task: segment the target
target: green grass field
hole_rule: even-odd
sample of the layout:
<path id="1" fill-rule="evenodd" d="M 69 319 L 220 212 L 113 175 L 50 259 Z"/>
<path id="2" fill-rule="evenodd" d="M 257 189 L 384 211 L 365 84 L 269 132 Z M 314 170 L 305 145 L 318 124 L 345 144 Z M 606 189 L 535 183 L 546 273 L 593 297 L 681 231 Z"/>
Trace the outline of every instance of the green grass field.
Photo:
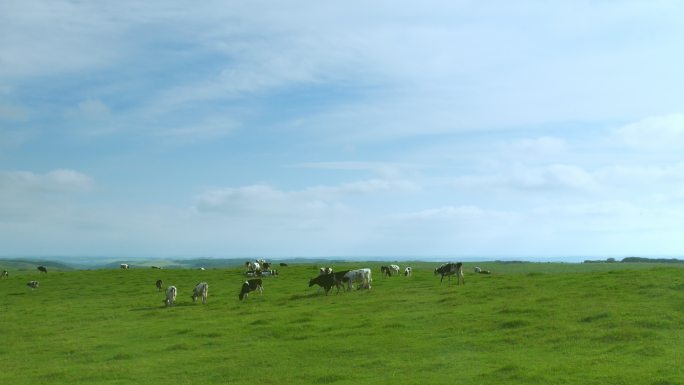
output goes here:
<path id="1" fill-rule="evenodd" d="M 465 265 L 466 286 L 447 285 L 431 274 L 437 263 L 414 263 L 414 277 L 380 277 L 380 262 L 335 264 L 336 269 L 370 267 L 373 271 L 373 290 L 326 295 L 308 287 L 308 279 L 317 275 L 317 265 L 298 265 L 279 268 L 280 277 L 264 277 L 264 295 L 254 293 L 244 302 L 238 301 L 243 269 L 207 269 L 52 271 L 45 276 L 33 271 L 10 270 L 10 278 L 0 280 L 0 384 L 448 384 L 684 384 L 684 269 L 681 265 L 631 264 L 477 263 L 494 274 L 478 276 L 472 272 L 473 262 Z M 159 278 L 179 288 L 177 306 L 165 309 L 153 283 Z M 193 304 L 189 296 L 196 282 L 209 282 L 208 304 Z M 40 288 L 32 290 L 25 285 L 30 279 L 40 280 Z"/>

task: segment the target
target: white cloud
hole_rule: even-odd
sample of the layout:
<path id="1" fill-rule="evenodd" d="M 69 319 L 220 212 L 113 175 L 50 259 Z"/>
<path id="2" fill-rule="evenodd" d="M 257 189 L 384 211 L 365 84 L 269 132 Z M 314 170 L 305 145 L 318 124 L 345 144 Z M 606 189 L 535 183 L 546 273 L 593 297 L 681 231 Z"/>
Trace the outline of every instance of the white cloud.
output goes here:
<path id="1" fill-rule="evenodd" d="M 392 215 L 391 218 L 403 221 L 411 221 L 415 220 L 424 221 L 458 221 L 463 223 L 477 221 L 499 221 L 511 218 L 511 213 L 483 209 L 479 207 L 470 205 L 471 206 L 447 206 L 422 210 L 414 212 Z"/>
<path id="2" fill-rule="evenodd" d="M 194 207 L 201 213 L 220 213 L 224 215 L 266 217 L 300 216 L 304 217 L 324 215 L 343 210 L 343 206 L 327 199 L 316 199 L 316 194 L 297 192 L 284 192 L 265 185 L 254 185 L 236 188 L 228 188 L 208 190 L 196 197 Z"/>
<path id="3" fill-rule="evenodd" d="M 230 215 L 280 216 L 305 216 L 322 217 L 349 212 L 351 208 L 345 204 L 345 200 L 361 196 L 388 194 L 397 194 L 412 193 L 417 191 L 421 188 L 412 181 L 372 179 L 329 186 L 316 186 L 294 191 L 281 191 L 266 185 L 256 185 L 233 188 L 224 188 L 207 190 L 196 197 L 194 206 L 198 212 L 205 213 L 215 212 Z"/>
<path id="4" fill-rule="evenodd" d="M 65 112 L 65 117 L 73 119 L 81 119 L 89 121 L 95 121 L 107 119 L 111 116 L 111 111 L 109 107 L 99 99 L 89 99 L 80 102 L 76 107 L 67 109 Z"/>
<path id="5" fill-rule="evenodd" d="M 630 165 L 619 165 L 603 168 L 595 172 L 596 178 L 607 184 L 617 187 L 625 186 L 636 187 L 640 187 L 640 190 L 652 188 L 657 189 L 667 186 L 671 187 L 681 185 L 684 180 L 684 162 L 660 165 L 638 165 L 634 166 Z"/>
<path id="6" fill-rule="evenodd" d="M 90 190 L 93 186 L 93 182 L 90 177 L 77 171 L 66 169 L 57 169 L 44 174 L 38 174 L 26 171 L 0 171 L 0 193 L 14 192 L 21 195 L 26 194 L 58 192 L 80 192 Z"/>
<path id="7" fill-rule="evenodd" d="M 465 175 L 454 178 L 451 183 L 454 187 L 471 189 L 484 188 L 490 188 L 524 190 L 532 190 L 554 192 L 588 192 L 595 191 L 601 187 L 593 175 L 582 168 L 574 165 L 558 164 L 553 164 L 545 166 L 530 166 L 518 164 L 506 168 L 501 174 L 490 174 L 484 173 L 477 175 Z"/>
<path id="8" fill-rule="evenodd" d="M 213 117 L 195 122 L 177 126 L 167 126 L 157 127 L 150 129 L 151 135 L 168 139 L 173 142 L 179 142 L 185 144 L 200 141 L 210 140 L 220 138 L 232 134 L 241 125 L 236 121 L 229 118 L 220 119 L 216 117 Z"/>
<path id="9" fill-rule="evenodd" d="M 510 142 L 505 148 L 505 151 L 510 152 L 512 157 L 519 160 L 536 160 L 536 161 L 556 158 L 563 155 L 567 152 L 567 146 L 566 141 L 560 138 L 550 137 L 537 137 L 539 138 L 527 139 L 522 139 Z"/>
<path id="10" fill-rule="evenodd" d="M 637 122 L 629 124 L 619 128 L 614 132 L 616 139 L 620 142 L 636 149 L 657 150 L 664 150 L 681 149 L 684 145 L 684 114 L 679 113 L 667 115 L 648 117 Z"/>
<path id="11" fill-rule="evenodd" d="M 5 104 L 0 104 L 0 120 L 24 121 L 29 119 L 29 111 L 25 108 L 21 106 L 17 105 Z"/>
<path id="12" fill-rule="evenodd" d="M 520 167 L 514 170 L 513 174 L 509 180 L 510 186 L 526 189 L 549 189 L 553 190 L 558 189 L 567 189 L 583 191 L 593 190 L 597 188 L 597 184 L 591 174 L 579 167 L 572 165 L 556 164 L 538 168 L 526 168 Z"/>
<path id="13" fill-rule="evenodd" d="M 77 171 L 66 169 L 57 169 L 44 174 L 39 174 L 26 171 L 0 171 L 0 222 L 12 226 L 29 226 L 23 231 L 28 234 L 32 225 L 40 227 L 46 223 L 54 224 L 77 221 L 80 216 L 73 213 L 72 206 L 77 199 L 77 195 L 91 191 L 94 185 L 93 180 L 88 176 Z"/>
<path id="14" fill-rule="evenodd" d="M 403 173 L 411 172 L 424 167 L 416 164 L 389 162 L 370 162 L 348 161 L 340 161 L 338 162 L 310 162 L 295 164 L 290 167 L 303 168 L 342 171 L 366 171 L 377 175 L 386 180 L 399 179 Z"/>

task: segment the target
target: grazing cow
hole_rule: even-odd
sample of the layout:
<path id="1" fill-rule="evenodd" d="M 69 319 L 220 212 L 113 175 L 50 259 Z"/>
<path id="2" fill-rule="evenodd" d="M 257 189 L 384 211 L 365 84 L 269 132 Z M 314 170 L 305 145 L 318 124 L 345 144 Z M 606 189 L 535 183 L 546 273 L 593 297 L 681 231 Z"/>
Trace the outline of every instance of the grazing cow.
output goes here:
<path id="1" fill-rule="evenodd" d="M 391 271 L 389 267 L 387 266 L 381 266 L 381 274 L 383 277 L 387 276 L 391 276 Z"/>
<path id="2" fill-rule="evenodd" d="M 399 275 L 400 271 L 400 267 L 398 265 L 394 264 L 393 264 L 389 266 L 389 268 L 392 272 L 393 274 L 398 275 Z"/>
<path id="3" fill-rule="evenodd" d="M 321 287 L 325 290 L 325 294 L 328 295 L 329 292 L 333 285 L 337 287 L 337 293 L 339 293 L 341 286 L 343 289 L 343 285 L 341 280 L 336 279 L 335 275 L 331 273 L 332 274 L 321 274 L 314 278 L 309 280 L 309 287 L 312 287 L 314 284 L 319 285 L 319 292 Z"/>
<path id="4" fill-rule="evenodd" d="M 286 267 L 289 265 L 286 263 L 281 262 L 279 265 L 282 267 Z"/>
<path id="5" fill-rule="evenodd" d="M 474 271 L 475 273 L 479 273 L 481 272 L 481 268 L 479 267 L 474 267 Z"/>
<path id="6" fill-rule="evenodd" d="M 411 275 L 412 277 L 412 268 L 410 267 L 406 267 L 404 271 L 404 276 L 410 277 Z"/>
<path id="7" fill-rule="evenodd" d="M 27 283 L 27 286 L 32 287 L 30 288 L 35 289 L 39 287 L 39 282 L 37 281 L 31 281 Z"/>
<path id="8" fill-rule="evenodd" d="M 192 297 L 193 303 L 195 302 L 197 298 L 201 298 L 203 304 L 206 304 L 208 292 L 208 283 L 204 282 L 202 282 L 197 284 L 193 291 Z"/>
<path id="9" fill-rule="evenodd" d="M 270 270 L 271 265 L 272 264 L 268 262 L 265 262 L 261 263 L 261 266 L 262 270 Z"/>
<path id="10" fill-rule="evenodd" d="M 8 278 L 9 276 L 9 274 L 7 270 L 3 270 L 1 276 L 0 274 L 0 278 Z"/>
<path id="11" fill-rule="evenodd" d="M 446 263 L 442 265 L 435 269 L 434 273 L 435 275 L 440 274 L 441 276 L 440 282 L 442 282 L 444 276 L 448 276 L 449 284 L 450 284 L 451 275 L 457 275 L 457 283 L 459 286 L 462 281 L 465 285 L 464 278 L 462 268 L 462 262 L 456 263 Z"/>
<path id="12" fill-rule="evenodd" d="M 161 291 L 163 286 L 163 281 L 160 279 L 156 281 L 156 286 L 158 289 L 158 291 Z"/>
<path id="13" fill-rule="evenodd" d="M 47 269 L 46 267 L 41 265 L 42 266 L 38 266 L 37 268 L 39 271 L 47 274 Z"/>
<path id="14" fill-rule="evenodd" d="M 152 269 L 162 269 L 162 267 L 156 266 L 151 266 Z"/>
<path id="15" fill-rule="evenodd" d="M 245 269 L 249 271 L 253 271 L 254 270 L 253 267 L 252 263 L 248 261 L 246 261 L 245 264 Z"/>
<path id="16" fill-rule="evenodd" d="M 371 275 L 371 270 L 368 268 L 364 268 L 362 269 L 352 270 L 346 273 L 343 278 L 343 281 L 348 282 L 348 291 L 351 291 L 354 282 L 359 282 L 362 284 L 357 288 L 360 289 L 362 288 L 371 290 L 371 284 L 372 280 Z"/>
<path id="17" fill-rule="evenodd" d="M 258 290 L 262 295 L 263 291 L 263 284 L 261 279 L 257 278 L 253 279 L 246 280 L 242 285 L 241 290 L 239 294 L 239 299 L 242 300 L 248 297 L 248 293 L 254 291 Z"/>
<path id="18" fill-rule="evenodd" d="M 321 267 L 319 270 L 319 275 L 327 274 L 331 274 L 333 273 L 333 269 L 329 267 Z"/>
<path id="19" fill-rule="evenodd" d="M 205 268 L 203 267 L 199 267 L 198 270 L 203 271 L 205 271 Z"/>
<path id="20" fill-rule="evenodd" d="M 127 270 L 129 269 L 129 265 L 127 264 L 120 264 L 120 268 L 123 270 Z"/>
<path id="21" fill-rule="evenodd" d="M 173 306 L 175 303 L 176 298 L 177 294 L 177 290 L 175 286 L 169 286 L 166 290 L 166 297 L 163 301 L 167 307 L 169 306 Z"/>

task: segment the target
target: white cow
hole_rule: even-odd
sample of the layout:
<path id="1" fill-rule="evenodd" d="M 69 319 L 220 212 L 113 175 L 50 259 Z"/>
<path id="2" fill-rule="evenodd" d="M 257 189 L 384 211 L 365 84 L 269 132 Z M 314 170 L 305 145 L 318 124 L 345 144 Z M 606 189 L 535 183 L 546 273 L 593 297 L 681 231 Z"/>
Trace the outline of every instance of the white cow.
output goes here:
<path id="1" fill-rule="evenodd" d="M 406 267 L 404 271 L 404 275 L 408 277 L 412 276 L 412 268 L 410 267 Z"/>
<path id="2" fill-rule="evenodd" d="M 348 291 L 351 291 L 354 282 L 361 282 L 359 289 L 363 288 L 367 289 L 371 289 L 371 284 L 372 280 L 371 275 L 371 268 L 364 268 L 362 269 L 352 270 L 346 273 L 343 277 L 343 281 L 348 281 Z"/>
<path id="3" fill-rule="evenodd" d="M 389 266 L 389 268 L 392 272 L 393 275 L 398 275 L 400 271 L 400 267 L 397 265 L 393 264 Z"/>
<path id="4" fill-rule="evenodd" d="M 193 295 L 192 296 L 193 303 L 197 300 L 196 299 L 201 297 L 203 305 L 204 304 L 206 304 L 208 292 L 208 283 L 204 282 L 202 282 L 197 284 L 193 291 Z"/>
<path id="5" fill-rule="evenodd" d="M 163 301 L 167 307 L 169 306 L 173 306 L 175 303 L 177 292 L 177 290 L 175 286 L 169 286 L 166 291 L 166 297 L 164 301 Z"/>
<path id="6" fill-rule="evenodd" d="M 120 264 L 120 268 L 123 270 L 127 270 L 129 269 L 129 265 L 127 264 Z"/>

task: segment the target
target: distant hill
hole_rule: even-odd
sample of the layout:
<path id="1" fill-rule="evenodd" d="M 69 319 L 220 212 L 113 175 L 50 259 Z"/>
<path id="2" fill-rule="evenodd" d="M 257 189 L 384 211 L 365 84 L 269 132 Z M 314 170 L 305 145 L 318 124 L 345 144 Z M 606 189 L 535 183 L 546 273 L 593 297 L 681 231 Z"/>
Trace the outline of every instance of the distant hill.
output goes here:
<path id="1" fill-rule="evenodd" d="M 0 268 L 8 270 L 18 270 L 25 271 L 36 270 L 39 265 L 45 266 L 48 270 L 60 270 L 65 271 L 74 270 L 75 268 L 67 264 L 50 260 L 36 259 L 25 259 L 0 259 Z"/>
<path id="2" fill-rule="evenodd" d="M 122 263 L 128 264 L 132 269 L 143 268 L 150 268 L 154 266 L 170 269 L 182 268 L 186 269 L 207 268 L 226 268 L 242 266 L 247 261 L 254 261 L 252 257 L 238 258 L 207 258 L 177 259 L 133 258 L 129 259 L 123 258 L 119 259 L 96 257 L 46 257 L 42 258 L 0 258 L 0 269 L 15 270 L 34 270 L 39 265 L 44 265 L 50 270 L 65 270 L 108 269 L 118 269 Z M 270 259 L 265 259 L 277 265 L 281 263 L 294 264 L 329 264 L 347 261 L 342 258 L 331 259 L 323 258 L 314 259 L 304 258 Z"/>
<path id="3" fill-rule="evenodd" d="M 664 258 L 652 258 L 632 257 L 623 258 L 621 262 L 630 262 L 632 263 L 637 262 L 660 263 L 684 263 L 684 260 L 673 258 L 668 259 Z"/>
<path id="4" fill-rule="evenodd" d="M 684 263 L 684 260 L 673 258 L 656 258 L 634 257 L 627 257 L 618 262 L 615 258 L 608 258 L 605 260 L 585 260 L 584 263 Z"/>

